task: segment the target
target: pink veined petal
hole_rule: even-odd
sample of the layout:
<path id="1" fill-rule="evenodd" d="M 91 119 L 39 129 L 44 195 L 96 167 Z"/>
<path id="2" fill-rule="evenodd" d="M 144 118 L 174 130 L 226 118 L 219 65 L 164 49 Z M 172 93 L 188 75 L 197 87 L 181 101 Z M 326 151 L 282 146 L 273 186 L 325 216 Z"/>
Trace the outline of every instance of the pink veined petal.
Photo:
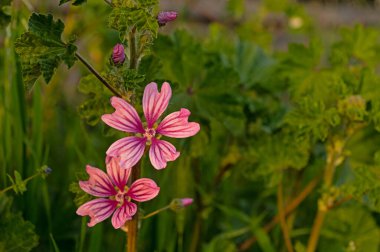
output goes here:
<path id="1" fill-rule="evenodd" d="M 122 99 L 117 97 L 112 97 L 111 102 L 112 106 L 116 109 L 115 113 L 102 115 L 101 119 L 108 125 L 116 129 L 130 133 L 145 133 L 140 119 L 134 107 L 132 107 L 129 103 Z"/>
<path id="2" fill-rule="evenodd" d="M 137 211 L 137 205 L 132 202 L 125 202 L 121 207 L 117 209 L 113 215 L 112 220 L 112 224 L 115 229 L 118 229 L 124 225 L 127 220 L 131 220 L 133 215 L 135 215 Z"/>
<path id="3" fill-rule="evenodd" d="M 191 114 L 189 110 L 182 108 L 180 111 L 174 112 L 165 117 L 159 125 L 156 132 L 162 135 L 175 138 L 184 138 L 192 136 L 199 132 L 200 128 L 200 124 L 193 122 L 188 122 L 188 118 Z"/>
<path id="4" fill-rule="evenodd" d="M 117 193 L 110 179 L 106 173 L 99 169 L 91 166 L 87 164 L 86 169 L 86 170 L 90 177 L 88 181 L 79 181 L 79 184 L 82 190 L 94 196 L 101 197 L 107 197 L 115 195 Z"/>
<path id="5" fill-rule="evenodd" d="M 120 166 L 120 162 L 119 158 L 118 158 L 113 157 L 107 164 L 107 173 L 109 176 L 114 185 L 116 185 L 122 192 L 124 189 L 131 172 L 131 169 L 122 169 Z"/>
<path id="6" fill-rule="evenodd" d="M 173 161 L 178 158 L 180 154 L 172 144 L 168 142 L 163 140 L 159 140 L 155 138 L 152 138 L 152 142 L 149 153 L 150 160 L 155 169 L 162 169 L 166 167 L 168 161 Z"/>
<path id="7" fill-rule="evenodd" d="M 92 200 L 84 204 L 77 209 L 76 213 L 81 216 L 86 216 L 87 214 L 91 218 L 89 223 L 88 224 L 89 227 L 92 227 L 98 223 L 108 218 L 114 211 L 117 206 L 118 202 L 117 201 L 108 199 L 101 198 L 99 199 Z"/>
<path id="8" fill-rule="evenodd" d="M 142 202 L 150 200 L 156 197 L 159 193 L 160 189 L 155 182 L 151 179 L 146 178 L 142 178 L 137 180 L 131 185 L 131 186 L 127 193 L 127 195 L 131 197 L 131 199 L 136 200 L 134 201 Z"/>
<path id="9" fill-rule="evenodd" d="M 143 108 L 145 117 L 149 128 L 153 127 L 154 124 L 166 109 L 169 103 L 172 93 L 169 83 L 165 82 L 163 84 L 160 92 L 158 92 L 157 85 L 156 83 L 152 82 L 145 87 L 143 98 Z"/>
<path id="10" fill-rule="evenodd" d="M 133 167 L 141 158 L 144 152 L 146 142 L 146 138 L 132 136 L 130 137 L 126 137 L 116 141 L 109 148 L 106 153 L 110 156 L 115 157 L 120 157 L 120 164 L 122 168 L 127 169 Z"/>

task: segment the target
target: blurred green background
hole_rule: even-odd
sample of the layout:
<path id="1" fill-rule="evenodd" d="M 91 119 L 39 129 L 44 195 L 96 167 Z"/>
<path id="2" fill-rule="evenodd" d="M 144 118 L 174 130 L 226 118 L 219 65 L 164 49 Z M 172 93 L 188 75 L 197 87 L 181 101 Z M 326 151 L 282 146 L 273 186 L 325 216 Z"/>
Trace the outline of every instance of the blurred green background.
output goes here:
<path id="1" fill-rule="evenodd" d="M 191 121 L 200 122 L 202 131 L 194 138 L 174 141 L 182 155 L 177 161 L 171 162 L 165 170 L 156 172 L 145 159 L 143 165 L 143 175 L 157 180 L 162 190 L 158 198 L 142 205 L 144 212 L 148 213 L 166 205 L 174 198 L 193 197 L 196 203 L 179 213 L 168 211 L 143 222 L 139 239 L 141 251 L 237 251 L 246 240 L 256 235 L 259 242 L 249 247 L 248 251 L 285 251 L 280 226 L 268 233 L 262 227 L 277 213 L 276 195 L 278 180 L 284 181 L 286 195 L 292 195 L 319 173 L 325 159 L 324 139 L 317 137 L 309 142 L 293 143 L 294 130 L 287 131 L 285 117 L 297 102 L 309 94 L 328 99 L 339 99 L 323 88 L 324 75 L 310 76 L 306 74 L 311 68 L 317 72 L 315 64 L 333 73 L 335 78 L 351 77 L 354 83 L 361 75 L 368 88 L 361 93 L 367 101 L 379 99 L 378 81 L 380 9 L 378 1 L 277 1 L 273 0 L 253 1 L 234 0 L 224 1 L 161 1 L 161 10 L 178 10 L 180 18 L 160 29 L 160 35 L 153 47 L 153 54 L 140 66 L 146 70 L 148 82 L 169 80 L 175 92 L 169 110 L 185 107 L 192 111 Z M 13 16 L 9 24 L 0 26 L 0 189 L 11 185 L 8 173 L 12 178 L 17 170 L 24 179 L 31 176 L 43 165 L 48 165 L 53 171 L 46 179 L 38 178 L 28 183 L 26 192 L 18 195 L 10 191 L 0 204 L 0 250 L 8 251 L 61 251 L 124 251 L 126 233 L 112 228 L 108 220 L 90 229 L 86 226 L 87 220 L 76 215 L 75 194 L 68 189 L 82 177 L 87 163 L 104 169 L 105 152 L 111 143 L 124 135 L 110 129 L 101 122 L 90 126 L 79 114 L 80 104 L 89 97 L 77 91 L 80 79 L 90 73 L 78 62 L 69 71 L 64 65 L 58 69 L 48 86 L 40 78 L 31 92 L 25 93 L 21 77 L 21 67 L 14 49 L 14 42 L 26 28 L 31 9 L 40 13 L 51 13 L 65 22 L 64 37 L 77 36 L 78 51 L 101 72 L 111 55 L 112 47 L 119 42 L 118 34 L 107 27 L 107 17 L 111 9 L 101 0 L 90 0 L 79 8 L 68 4 L 58 7 L 58 1 L 36 1 L 14 0 L 12 6 L 4 11 Z M 324 231 L 319 251 L 350 251 L 350 241 L 354 240 L 358 251 L 378 251 L 380 241 L 379 228 L 380 218 L 375 208 L 361 203 L 346 205 L 329 216 L 326 222 L 332 224 Z M 376 129 L 378 121 L 368 119 L 368 128 L 359 134 L 351 145 L 357 156 L 353 153 L 352 162 L 371 165 L 380 139 Z M 316 190 L 293 219 L 292 239 L 300 251 L 307 240 L 315 211 L 319 192 Z M 351 164 L 344 164 L 336 181 L 337 186 L 353 176 Z M 6 238 L 18 245 L 12 250 L 5 246 L 1 236 L 12 229 L 17 235 Z M 345 223 L 347 229 L 339 230 L 344 224 L 334 227 L 335 220 L 346 220 L 362 217 L 358 223 Z M 336 64 L 328 62 L 331 51 L 340 53 Z M 287 49 L 292 42 L 311 46 L 300 49 Z M 351 53 L 361 60 L 354 64 L 343 57 Z M 22 213 L 12 221 L 6 218 L 9 206 L 12 213 Z M 350 91 L 341 91 L 339 98 L 350 95 Z M 353 27 L 357 22 L 372 29 L 368 30 L 361 26 Z M 344 33 L 340 33 L 341 27 L 351 27 Z M 22 223 L 21 217 L 35 226 Z M 334 132 L 333 126 L 326 131 Z"/>

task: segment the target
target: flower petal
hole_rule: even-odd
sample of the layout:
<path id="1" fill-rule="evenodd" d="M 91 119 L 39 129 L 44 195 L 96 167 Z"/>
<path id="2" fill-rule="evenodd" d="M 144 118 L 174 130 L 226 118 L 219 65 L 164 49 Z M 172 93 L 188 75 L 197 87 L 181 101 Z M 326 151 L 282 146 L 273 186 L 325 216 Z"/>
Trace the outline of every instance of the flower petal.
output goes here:
<path id="1" fill-rule="evenodd" d="M 108 175 L 101 170 L 97 168 L 86 165 L 86 170 L 90 177 L 88 181 L 79 181 L 79 184 L 82 190 L 94 196 L 101 197 L 107 197 L 115 195 L 117 193 Z"/>
<path id="2" fill-rule="evenodd" d="M 134 107 L 132 107 L 129 103 L 122 99 L 117 97 L 112 97 L 111 102 L 112 106 L 117 110 L 111 114 L 105 114 L 100 118 L 108 125 L 116 129 L 130 133 L 145 133 L 140 119 Z"/>
<path id="3" fill-rule="evenodd" d="M 131 199 L 136 200 L 134 201 L 142 202 L 150 200 L 154 198 L 158 195 L 160 189 L 155 182 L 151 179 L 146 178 L 142 178 L 137 180 L 131 185 L 131 186 L 127 193 L 127 195 L 131 197 Z"/>
<path id="4" fill-rule="evenodd" d="M 116 207 L 118 202 L 117 201 L 108 199 L 101 198 L 99 199 L 92 200 L 84 204 L 77 209 L 76 213 L 81 216 L 85 216 L 87 215 L 91 217 L 90 221 L 88 224 L 89 227 L 92 227 L 98 223 L 108 218 L 114 211 Z"/>
<path id="5" fill-rule="evenodd" d="M 163 140 L 159 140 L 155 138 L 152 138 L 152 142 L 151 147 L 149 153 L 150 160 L 155 169 L 162 169 L 166 167 L 167 163 L 167 161 L 173 161 L 178 158 L 180 154 L 172 144 L 168 142 Z"/>
<path id="6" fill-rule="evenodd" d="M 149 128 L 153 127 L 154 124 L 166 109 L 172 94 L 171 88 L 168 82 L 163 83 L 160 94 L 158 91 L 156 83 L 152 82 L 145 87 L 143 98 L 143 106 L 144 114 L 148 124 Z"/>
<path id="7" fill-rule="evenodd" d="M 131 202 L 125 202 L 121 207 L 117 209 L 113 215 L 112 220 L 112 224 L 115 229 L 118 229 L 124 225 L 127 220 L 131 220 L 133 215 L 135 215 L 137 211 L 137 205 Z"/>
<path id="8" fill-rule="evenodd" d="M 156 132 L 162 135 L 175 138 L 184 138 L 192 136 L 199 132 L 200 128 L 200 124 L 193 122 L 188 122 L 188 118 L 191 114 L 189 110 L 182 108 L 180 111 L 174 112 L 165 117 L 157 128 Z"/>
<path id="9" fill-rule="evenodd" d="M 122 192 L 124 189 L 131 172 L 131 169 L 122 169 L 120 166 L 120 160 L 121 159 L 113 157 L 107 164 L 107 172 L 110 178 L 114 185 L 116 185 Z"/>
<path id="10" fill-rule="evenodd" d="M 116 141 L 109 148 L 106 153 L 110 156 L 115 157 L 120 157 L 120 161 L 121 167 L 125 169 L 133 167 L 141 158 L 144 152 L 146 142 L 146 138 L 132 136 L 130 137 L 126 137 Z"/>

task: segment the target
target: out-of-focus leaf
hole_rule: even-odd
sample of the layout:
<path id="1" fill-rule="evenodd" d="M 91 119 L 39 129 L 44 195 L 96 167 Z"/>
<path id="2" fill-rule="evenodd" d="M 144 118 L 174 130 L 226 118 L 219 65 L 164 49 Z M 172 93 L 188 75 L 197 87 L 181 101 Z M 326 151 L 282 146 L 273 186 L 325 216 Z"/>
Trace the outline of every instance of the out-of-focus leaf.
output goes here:
<path id="1" fill-rule="evenodd" d="M 319 247 L 320 251 L 325 251 L 344 252 L 348 251 L 369 252 L 377 252 L 380 244 L 380 233 L 375 221 L 369 212 L 358 206 L 354 206 L 350 207 L 344 207 L 332 210 L 327 214 L 321 234 L 321 238 Z"/>
<path id="2" fill-rule="evenodd" d="M 1 205 L 0 212 L 1 217 L 0 220 L 0 251 L 14 251 L 27 252 L 32 250 L 38 243 L 38 237 L 34 230 L 34 225 L 30 222 L 23 219 L 21 213 L 15 212 L 11 210 L 11 200 L 3 194 L 0 197 L 0 207 Z"/>
<path id="3" fill-rule="evenodd" d="M 30 90 L 40 75 L 42 75 L 47 84 L 49 83 L 53 75 L 56 68 L 63 62 L 70 68 L 76 60 L 75 53 L 77 49 L 72 40 L 68 43 L 64 43 L 61 38 L 61 35 L 64 29 L 64 23 L 60 20 L 54 21 L 52 15 L 46 15 L 33 13 L 28 22 L 28 31 L 24 33 L 15 41 L 15 51 L 19 54 L 22 67 L 23 76 L 23 80 L 27 90 Z"/>
<path id="4" fill-rule="evenodd" d="M 80 105 L 78 109 L 81 117 L 86 120 L 87 124 L 94 126 L 99 122 L 101 115 L 105 114 L 106 112 L 110 110 L 110 104 L 109 99 L 111 95 L 110 91 L 103 86 L 96 77 L 92 75 L 85 76 L 80 81 L 78 88 L 81 93 L 87 95 L 87 99 Z"/>
<path id="5" fill-rule="evenodd" d="M 86 181 L 88 178 L 88 176 L 83 172 L 76 174 L 77 180 L 77 181 L 75 182 L 72 182 L 69 187 L 69 191 L 75 194 L 74 202 L 77 207 L 78 207 L 94 198 L 93 197 L 82 190 L 79 185 L 78 181 Z"/>

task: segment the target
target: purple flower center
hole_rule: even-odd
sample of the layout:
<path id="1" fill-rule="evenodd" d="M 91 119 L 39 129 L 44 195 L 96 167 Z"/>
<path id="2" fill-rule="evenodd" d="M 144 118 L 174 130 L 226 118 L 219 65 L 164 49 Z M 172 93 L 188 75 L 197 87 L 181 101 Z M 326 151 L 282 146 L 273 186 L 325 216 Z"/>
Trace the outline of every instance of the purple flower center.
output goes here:
<path id="1" fill-rule="evenodd" d="M 151 141 L 152 138 L 155 137 L 156 133 L 155 129 L 151 128 L 146 128 L 145 131 L 146 132 L 142 135 L 147 138 L 148 141 Z"/>

